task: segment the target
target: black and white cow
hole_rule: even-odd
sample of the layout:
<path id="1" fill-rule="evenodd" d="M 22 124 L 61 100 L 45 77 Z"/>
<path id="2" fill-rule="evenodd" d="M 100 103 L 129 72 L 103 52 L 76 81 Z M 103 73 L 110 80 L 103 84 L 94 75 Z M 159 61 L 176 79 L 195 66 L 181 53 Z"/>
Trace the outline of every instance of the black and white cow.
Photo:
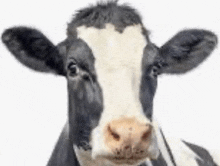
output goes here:
<path id="1" fill-rule="evenodd" d="M 166 139 L 161 129 L 154 120 L 153 115 L 153 100 L 157 85 L 157 76 L 164 73 L 171 74 L 182 74 L 187 72 L 196 67 L 208 57 L 215 47 L 217 43 L 217 37 L 210 31 L 195 29 L 181 31 L 160 48 L 159 48 L 150 41 L 148 31 L 143 25 L 140 17 L 135 10 L 128 6 L 124 5 L 118 5 L 117 2 L 110 2 L 100 4 L 80 10 L 69 24 L 67 31 L 68 37 L 62 42 L 55 47 L 42 33 L 35 29 L 24 27 L 15 27 L 5 30 L 2 36 L 3 41 L 9 50 L 21 63 L 34 70 L 42 72 L 51 72 L 66 77 L 68 84 L 69 105 L 68 120 L 63 130 L 47 166 L 112 166 L 123 165 L 146 166 L 217 166 L 215 158 L 210 155 L 208 151 L 200 147 L 184 141 Z"/>

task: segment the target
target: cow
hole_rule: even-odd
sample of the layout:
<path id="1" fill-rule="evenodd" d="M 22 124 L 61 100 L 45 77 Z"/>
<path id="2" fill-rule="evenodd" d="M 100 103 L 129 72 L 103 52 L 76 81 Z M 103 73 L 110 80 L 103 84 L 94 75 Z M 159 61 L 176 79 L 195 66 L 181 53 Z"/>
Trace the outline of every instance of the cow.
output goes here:
<path id="1" fill-rule="evenodd" d="M 163 74 L 184 74 L 198 66 L 208 57 L 217 45 L 217 36 L 211 31 L 200 29 L 188 29 L 179 32 L 161 47 L 157 47 L 150 39 L 149 32 L 144 26 L 140 17 L 136 10 L 127 5 L 120 5 L 115 1 L 105 2 L 79 10 L 72 20 L 68 25 L 67 32 L 67 38 L 56 46 L 42 33 L 36 29 L 19 26 L 6 29 L 2 35 L 2 41 L 17 60 L 26 66 L 36 71 L 55 74 L 66 78 L 68 86 L 68 98 L 69 102 L 68 119 L 65 125 L 47 165 L 52 166 L 115 166 L 119 165 L 150 166 L 217 166 L 217 161 L 208 151 L 201 147 L 181 140 L 168 140 L 153 116 L 153 101 L 157 86 L 157 78 Z"/>

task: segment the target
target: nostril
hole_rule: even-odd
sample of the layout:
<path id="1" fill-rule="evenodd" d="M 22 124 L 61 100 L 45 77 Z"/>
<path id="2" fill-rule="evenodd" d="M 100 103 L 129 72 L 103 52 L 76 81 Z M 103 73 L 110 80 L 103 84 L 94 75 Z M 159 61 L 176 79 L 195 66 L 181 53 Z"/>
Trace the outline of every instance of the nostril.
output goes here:
<path id="1" fill-rule="evenodd" d="M 150 132 L 149 131 L 145 132 L 142 136 L 142 140 L 147 140 L 149 138 Z"/>
<path id="2" fill-rule="evenodd" d="M 121 140 L 120 139 L 120 136 L 114 131 L 112 130 L 110 126 L 108 126 L 108 130 L 112 137 L 117 141 Z"/>
<path id="3" fill-rule="evenodd" d="M 151 131 L 151 127 L 149 125 L 149 128 L 144 132 L 142 136 L 142 140 L 146 141 L 147 140 L 150 138 Z"/>

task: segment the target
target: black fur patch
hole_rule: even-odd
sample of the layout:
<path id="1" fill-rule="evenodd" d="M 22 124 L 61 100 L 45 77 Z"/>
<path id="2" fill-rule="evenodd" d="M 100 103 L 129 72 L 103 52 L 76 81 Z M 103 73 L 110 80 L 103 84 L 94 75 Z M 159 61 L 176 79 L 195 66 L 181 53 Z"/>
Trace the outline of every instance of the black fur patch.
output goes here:
<path id="1" fill-rule="evenodd" d="M 121 6 L 117 5 L 117 1 L 110 1 L 112 2 L 103 3 L 99 3 L 95 6 L 92 6 L 79 10 L 77 14 L 76 14 L 71 22 L 68 27 L 68 35 L 73 36 L 77 35 L 75 30 L 77 26 L 78 27 L 84 25 L 88 27 L 93 27 L 100 28 L 100 29 L 104 28 L 106 23 L 110 23 L 114 25 L 115 26 L 117 31 L 121 32 L 128 26 L 136 24 L 142 24 L 141 18 L 139 14 L 138 14 L 136 10 L 127 5 L 123 5 Z"/>
<path id="2" fill-rule="evenodd" d="M 65 75 L 63 57 L 61 57 L 57 48 L 51 43 L 49 39 L 42 34 L 42 33 L 35 29 L 24 27 L 15 27 L 5 30 L 2 36 L 2 40 L 5 44 L 9 50 L 20 62 L 28 67 L 37 71 L 48 72 L 48 71 L 52 71 L 56 73 L 61 75 Z"/>
<path id="3" fill-rule="evenodd" d="M 184 73 L 196 67 L 207 58 L 214 49 L 217 44 L 217 38 L 215 34 L 209 31 L 196 29 L 193 29 L 189 30 L 185 30 L 180 32 L 171 39 L 164 45 L 160 48 L 160 53 L 161 59 L 165 62 L 166 66 L 163 70 L 164 73 L 172 73 L 176 74 L 180 73 Z"/>
<path id="4" fill-rule="evenodd" d="M 199 156 L 202 160 L 198 159 L 197 160 L 197 164 L 198 162 L 199 166 L 217 166 L 216 162 L 215 164 L 213 160 L 213 159 L 207 150 L 199 146 L 183 141 L 183 143 L 184 143 Z"/>
<path id="5" fill-rule="evenodd" d="M 55 147 L 51 157 L 48 162 L 47 166 L 80 166 L 73 148 L 73 143 L 72 143 L 70 138 L 69 137 L 69 129 L 67 126 L 69 125 L 65 125 L 57 143 Z"/>

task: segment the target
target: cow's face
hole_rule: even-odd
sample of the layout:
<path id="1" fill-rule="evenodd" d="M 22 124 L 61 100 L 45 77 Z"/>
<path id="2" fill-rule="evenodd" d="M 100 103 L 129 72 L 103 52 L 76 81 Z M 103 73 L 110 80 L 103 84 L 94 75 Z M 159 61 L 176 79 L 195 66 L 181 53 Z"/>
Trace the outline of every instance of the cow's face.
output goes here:
<path id="1" fill-rule="evenodd" d="M 70 106 L 69 119 L 70 127 L 73 132 L 73 137 L 74 141 L 78 147 L 92 147 L 92 156 L 109 158 L 116 162 L 135 162 L 145 159 L 146 157 L 157 158 L 158 151 L 154 134 L 154 128 L 151 123 L 152 107 L 153 96 L 156 89 L 157 78 L 153 60 L 156 56 L 156 49 L 153 57 L 149 57 L 146 51 L 148 43 L 146 37 L 143 33 L 143 27 L 140 25 L 128 26 L 122 32 L 118 32 L 113 24 L 106 24 L 105 28 L 101 29 L 90 27 L 81 26 L 76 28 L 77 34 L 77 39 L 70 41 L 67 53 L 67 60 L 66 64 L 69 93 L 69 102 Z"/>
<path id="2" fill-rule="evenodd" d="M 148 34 L 139 17 L 134 10 L 128 7 L 119 7 L 115 4 L 110 3 L 109 6 L 100 6 L 86 9 L 77 15 L 74 21 L 69 24 L 68 31 L 68 36 L 66 40 L 57 46 L 55 46 L 40 32 L 34 29 L 23 27 L 17 27 L 6 30 L 2 36 L 2 40 L 19 61 L 28 67 L 40 72 L 52 72 L 66 77 L 68 82 L 69 108 L 68 130 L 71 143 L 79 158 L 85 154 L 81 155 L 81 150 L 89 152 L 90 158 L 97 159 L 103 159 L 112 163 L 136 165 L 141 161 L 147 158 L 152 159 L 156 158 L 159 152 L 157 144 L 157 137 L 153 123 L 152 116 L 153 99 L 157 84 L 157 75 L 165 73 L 180 74 L 189 71 L 200 64 L 210 54 L 217 44 L 217 38 L 212 32 L 203 30 L 186 30 L 180 32 L 160 48 L 150 42 Z"/>

